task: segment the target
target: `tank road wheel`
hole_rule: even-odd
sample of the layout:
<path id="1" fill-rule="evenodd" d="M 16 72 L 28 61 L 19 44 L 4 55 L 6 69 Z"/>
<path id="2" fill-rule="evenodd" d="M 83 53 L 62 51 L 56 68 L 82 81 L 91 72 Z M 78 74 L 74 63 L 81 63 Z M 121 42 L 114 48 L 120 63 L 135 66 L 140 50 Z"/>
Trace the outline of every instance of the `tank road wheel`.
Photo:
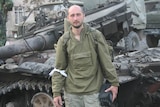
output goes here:
<path id="1" fill-rule="evenodd" d="M 136 32 L 132 31 L 131 31 L 125 39 L 125 46 L 127 51 L 131 51 L 138 50 L 138 49 L 140 45 L 139 40 L 140 42 L 139 37 Z"/>
<path id="2" fill-rule="evenodd" d="M 155 35 L 146 35 L 146 42 L 149 48 L 156 47 L 158 46 L 158 43 L 159 39 L 155 37 L 153 36 Z"/>
<path id="3" fill-rule="evenodd" d="M 32 97 L 31 101 L 31 105 L 32 103 L 33 107 L 54 107 L 53 102 L 53 101 L 52 97 L 45 93 L 41 92 L 40 92 L 36 94 Z"/>

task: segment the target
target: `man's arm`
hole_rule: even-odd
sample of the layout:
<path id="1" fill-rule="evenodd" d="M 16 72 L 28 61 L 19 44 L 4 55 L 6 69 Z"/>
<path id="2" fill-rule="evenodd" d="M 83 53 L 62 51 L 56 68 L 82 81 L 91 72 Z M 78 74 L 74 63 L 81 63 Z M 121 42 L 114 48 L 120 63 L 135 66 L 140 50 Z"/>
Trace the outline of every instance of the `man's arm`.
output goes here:
<path id="1" fill-rule="evenodd" d="M 54 99 L 53 100 L 54 106 L 58 107 L 62 107 L 62 101 L 61 92 L 64 85 L 64 82 L 66 77 L 59 72 L 57 72 L 55 71 L 52 76 L 52 90 Z M 58 41 L 56 48 L 56 55 L 55 70 L 59 71 L 64 70 L 65 70 L 67 66 L 67 58 L 66 54 L 67 56 L 66 52 L 67 54 L 65 47 L 64 49 L 63 38 L 62 36 Z"/>
<path id="2" fill-rule="evenodd" d="M 112 63 L 112 60 L 110 52 L 109 47 L 106 40 L 100 31 L 99 33 L 98 31 L 97 42 L 97 52 L 100 65 L 101 65 L 102 71 L 105 75 L 106 79 L 110 82 L 111 86 L 107 89 L 104 91 L 107 92 L 111 91 L 112 93 L 112 102 L 114 101 L 117 96 L 119 83 L 118 78 L 115 67 L 114 66 Z"/>
<path id="3" fill-rule="evenodd" d="M 111 54 L 110 56 L 109 50 L 109 46 L 108 46 L 106 41 L 104 37 L 101 32 L 98 32 L 97 41 L 97 52 L 99 60 L 99 62 L 101 66 L 102 70 L 105 74 L 106 78 L 111 84 L 111 85 L 115 86 L 119 86 L 118 78 L 117 75 L 116 70 L 113 64 L 112 63 Z"/>
<path id="4" fill-rule="evenodd" d="M 66 58 L 67 60 L 66 56 L 67 58 L 66 54 L 66 50 L 64 49 L 63 42 L 63 38 L 61 37 L 58 41 L 56 51 L 56 57 L 55 68 L 59 70 L 65 70 L 67 66 L 67 62 Z M 64 85 L 65 76 L 63 75 L 59 72 L 54 72 L 52 76 L 52 89 L 53 95 L 54 97 L 59 96 L 60 96 L 61 91 Z"/>

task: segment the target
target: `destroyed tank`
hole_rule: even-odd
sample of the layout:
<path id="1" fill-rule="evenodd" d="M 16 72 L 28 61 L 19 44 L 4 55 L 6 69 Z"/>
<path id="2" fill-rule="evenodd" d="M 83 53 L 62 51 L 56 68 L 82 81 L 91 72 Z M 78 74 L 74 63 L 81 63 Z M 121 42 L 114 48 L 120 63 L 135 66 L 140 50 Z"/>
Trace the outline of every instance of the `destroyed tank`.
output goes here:
<path id="1" fill-rule="evenodd" d="M 159 73 L 160 65 L 160 57 L 159 51 L 160 53 L 160 48 L 149 48 L 139 51 L 138 51 L 127 53 L 123 55 L 119 55 L 115 56 L 113 63 L 115 65 L 118 75 L 120 84 L 118 97 L 117 99 L 117 103 L 118 107 L 160 107 L 160 102 L 159 104 L 160 96 L 160 71 Z"/>
<path id="2" fill-rule="evenodd" d="M 19 35 L 18 40 L 14 41 L 9 45 L 4 46 L 0 48 L 0 107 L 54 107 L 52 100 L 51 79 L 49 75 L 50 71 L 54 68 L 55 55 L 55 51 L 54 46 L 59 38 L 67 28 L 65 22 L 64 18 L 66 15 L 66 10 L 68 6 L 74 3 L 83 6 L 83 3 L 79 2 L 54 2 L 56 3 L 41 6 L 34 9 L 34 11 L 38 11 L 37 17 L 35 19 L 36 23 L 24 27 L 25 23 L 23 23 L 19 30 Z M 160 86 L 158 68 L 159 70 L 159 62 L 158 57 L 159 49 L 157 49 L 142 51 L 143 52 L 127 53 L 115 57 L 113 62 L 116 68 L 118 75 L 120 83 L 119 91 L 118 96 L 116 100 L 113 105 L 113 107 L 159 107 L 159 90 Z M 121 38 L 126 37 L 131 30 L 130 29 L 132 22 L 131 16 L 132 12 L 126 10 L 126 4 L 123 2 L 112 2 L 97 6 L 95 9 L 85 11 L 86 16 L 85 21 L 87 23 L 91 26 L 99 30 L 103 33 L 106 40 L 110 40 L 113 42 L 113 46 L 115 46 Z M 47 11 L 51 17 L 47 16 L 46 11 L 42 11 L 44 7 L 48 7 L 53 11 Z M 53 12 L 54 8 L 62 7 L 60 9 Z"/>

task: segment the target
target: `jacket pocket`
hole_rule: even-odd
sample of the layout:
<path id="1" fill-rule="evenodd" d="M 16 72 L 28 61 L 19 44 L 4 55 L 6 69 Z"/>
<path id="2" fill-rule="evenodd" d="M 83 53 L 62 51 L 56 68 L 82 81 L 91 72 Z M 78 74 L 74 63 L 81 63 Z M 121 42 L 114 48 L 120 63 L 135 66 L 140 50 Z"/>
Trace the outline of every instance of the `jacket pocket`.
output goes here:
<path id="1" fill-rule="evenodd" d="M 84 52 L 82 53 L 74 54 L 73 57 L 73 65 L 74 69 L 79 70 L 87 70 L 89 67 L 90 66 L 94 63 L 92 63 L 91 52 Z"/>

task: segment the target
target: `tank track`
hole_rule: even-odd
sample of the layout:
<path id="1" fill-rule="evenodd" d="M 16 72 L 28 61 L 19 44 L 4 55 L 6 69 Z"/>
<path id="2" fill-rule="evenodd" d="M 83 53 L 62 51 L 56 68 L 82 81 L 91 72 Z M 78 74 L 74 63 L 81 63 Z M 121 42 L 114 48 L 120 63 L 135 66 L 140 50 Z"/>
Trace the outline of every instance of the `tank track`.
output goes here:
<path id="1" fill-rule="evenodd" d="M 4 82 L 6 81 L 0 81 L 0 95 L 3 95 L 9 92 L 10 92 L 15 89 L 24 90 L 34 90 L 45 91 L 49 93 L 50 91 L 51 93 L 51 82 L 48 80 L 43 79 L 39 80 L 33 79 L 25 79 L 23 80 L 10 81 Z"/>

